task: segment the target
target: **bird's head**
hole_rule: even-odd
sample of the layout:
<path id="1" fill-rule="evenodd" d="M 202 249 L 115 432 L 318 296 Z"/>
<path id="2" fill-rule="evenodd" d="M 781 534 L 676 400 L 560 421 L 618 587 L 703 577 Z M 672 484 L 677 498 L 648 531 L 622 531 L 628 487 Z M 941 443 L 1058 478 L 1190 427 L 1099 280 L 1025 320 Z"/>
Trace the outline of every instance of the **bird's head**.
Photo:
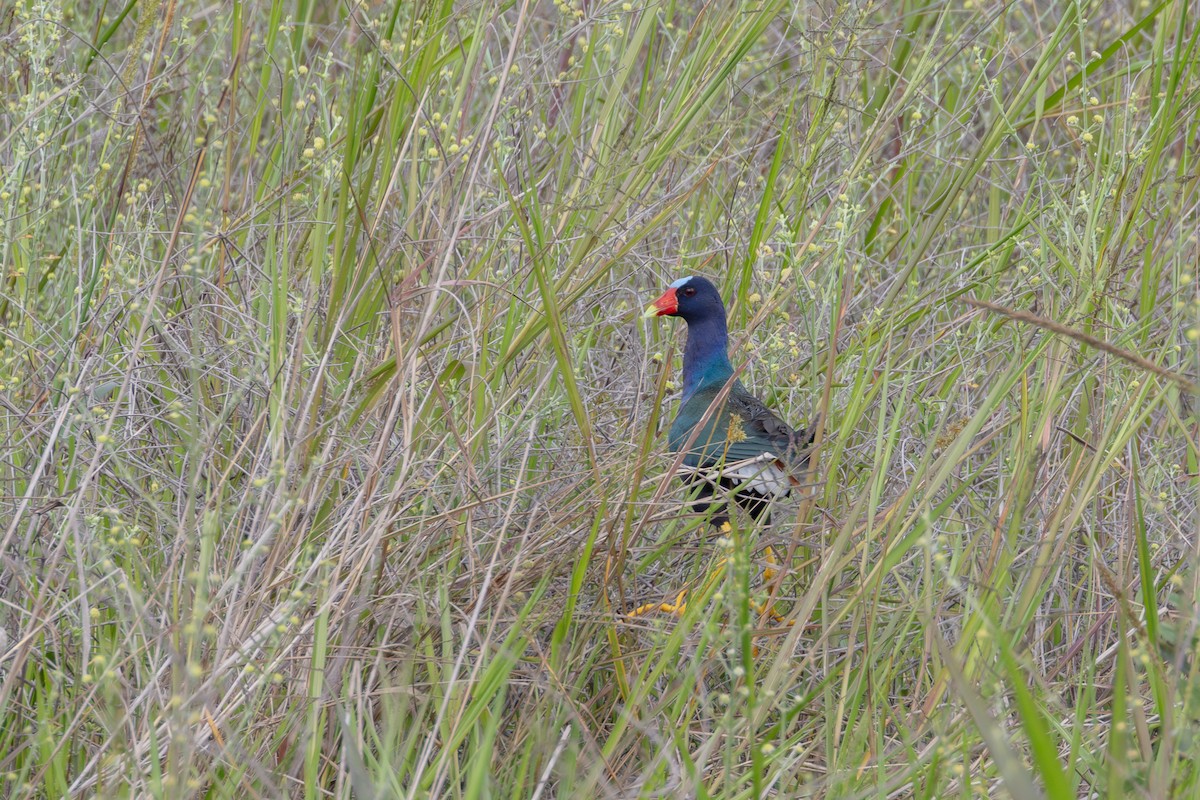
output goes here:
<path id="1" fill-rule="evenodd" d="M 714 284 L 703 276 L 690 276 L 674 281 L 661 296 L 645 309 L 643 316 L 647 317 L 666 316 L 679 316 L 689 323 L 714 316 L 724 319 L 725 309 L 719 292 Z"/>

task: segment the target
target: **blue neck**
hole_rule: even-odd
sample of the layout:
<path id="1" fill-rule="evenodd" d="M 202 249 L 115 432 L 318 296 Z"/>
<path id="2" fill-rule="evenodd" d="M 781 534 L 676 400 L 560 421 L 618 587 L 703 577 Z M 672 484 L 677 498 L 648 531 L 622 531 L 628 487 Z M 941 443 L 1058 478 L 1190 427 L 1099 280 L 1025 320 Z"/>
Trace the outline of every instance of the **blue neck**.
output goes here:
<path id="1" fill-rule="evenodd" d="M 698 389 L 712 385 L 723 386 L 733 374 L 733 369 L 728 357 L 728 336 L 724 314 L 707 316 L 703 319 L 688 322 L 688 337 L 683 360 L 683 402 L 687 401 Z"/>

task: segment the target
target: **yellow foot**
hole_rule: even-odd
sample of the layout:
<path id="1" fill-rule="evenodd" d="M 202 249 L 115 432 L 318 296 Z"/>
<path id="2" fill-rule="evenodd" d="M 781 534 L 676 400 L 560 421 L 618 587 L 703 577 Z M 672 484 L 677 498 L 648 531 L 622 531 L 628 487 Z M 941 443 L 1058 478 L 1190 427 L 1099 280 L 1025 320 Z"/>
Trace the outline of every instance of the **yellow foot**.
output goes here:
<path id="1" fill-rule="evenodd" d="M 687 607 L 685 600 L 689 590 L 684 588 L 675 597 L 674 602 L 665 601 L 661 602 L 644 604 L 634 609 L 628 616 L 632 618 L 656 611 L 663 613 L 673 614 L 678 617 L 682 617 Z M 723 576 L 726 563 L 726 558 L 721 558 L 707 576 L 701 592 L 702 597 L 711 588 L 716 581 L 720 580 Z"/>
<path id="2" fill-rule="evenodd" d="M 677 594 L 673 603 L 669 602 L 653 603 L 645 604 L 638 607 L 628 614 L 630 618 L 637 617 L 650 612 L 657 611 L 663 613 L 673 614 L 676 616 L 681 617 L 686 610 L 687 605 L 685 600 L 688 590 L 684 589 Z"/>
<path id="3" fill-rule="evenodd" d="M 772 604 L 758 604 L 751 600 L 750 604 L 754 611 L 761 616 L 768 617 L 775 623 L 785 623 L 785 617 L 775 609 Z M 786 623 L 789 627 L 795 623 L 787 619 Z"/>

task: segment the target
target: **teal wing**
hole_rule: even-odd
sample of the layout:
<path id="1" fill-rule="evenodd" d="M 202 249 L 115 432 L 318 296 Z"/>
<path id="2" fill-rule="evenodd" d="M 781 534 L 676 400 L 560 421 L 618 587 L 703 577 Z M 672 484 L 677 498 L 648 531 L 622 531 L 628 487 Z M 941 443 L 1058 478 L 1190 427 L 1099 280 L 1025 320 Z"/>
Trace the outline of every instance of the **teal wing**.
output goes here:
<path id="1" fill-rule="evenodd" d="M 675 453 L 684 448 L 695 431 L 700 428 L 687 450 L 683 463 L 690 467 L 708 467 L 752 460 L 774 463 L 781 469 L 790 472 L 805 467 L 813 435 L 812 429 L 795 431 L 737 382 L 720 407 L 709 411 L 720 391 L 720 387 L 699 390 L 682 406 L 670 431 L 669 444 Z"/>

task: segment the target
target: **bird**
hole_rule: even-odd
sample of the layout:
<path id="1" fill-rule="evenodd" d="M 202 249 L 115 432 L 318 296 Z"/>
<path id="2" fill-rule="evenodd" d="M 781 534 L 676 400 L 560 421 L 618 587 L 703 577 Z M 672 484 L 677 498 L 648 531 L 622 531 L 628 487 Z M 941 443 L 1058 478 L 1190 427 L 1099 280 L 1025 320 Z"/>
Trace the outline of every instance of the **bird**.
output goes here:
<path id="1" fill-rule="evenodd" d="M 668 449 L 683 454 L 680 473 L 685 484 L 696 489 L 691 508 L 702 514 L 712 509 L 709 522 L 723 531 L 730 531 L 727 496 L 758 522 L 769 523 L 771 505 L 802 484 L 796 475 L 807 468 L 816 430 L 815 423 L 799 431 L 792 428 L 756 397 L 737 379 L 728 354 L 728 335 L 726 310 L 717 287 L 705 276 L 688 276 L 674 281 L 644 312 L 643 317 L 677 316 L 685 321 L 688 331 L 683 360 L 683 384 L 679 408 L 668 433 Z M 683 616 L 688 589 L 678 592 L 673 602 L 649 603 L 634 609 L 632 617 L 654 609 Z M 708 578 L 708 586 L 722 575 L 724 558 Z M 760 611 L 778 621 L 783 618 L 768 605 Z M 765 552 L 768 564 L 778 564 L 769 546 Z M 769 580 L 774 571 L 768 567 L 763 576 Z"/>
<path id="2" fill-rule="evenodd" d="M 704 276 L 688 276 L 675 281 L 645 310 L 644 317 L 674 316 L 683 318 L 689 329 L 683 359 L 682 393 L 679 408 L 668 434 L 668 448 L 674 453 L 684 452 L 680 473 L 686 485 L 699 485 L 692 507 L 702 513 L 713 507 L 710 523 L 719 528 L 730 521 L 726 503 L 716 496 L 729 496 L 756 521 L 769 522 L 770 506 L 801 484 L 796 475 L 807 468 L 816 425 L 795 431 L 734 377 L 734 369 L 729 359 L 726 311 L 717 287 Z"/>

